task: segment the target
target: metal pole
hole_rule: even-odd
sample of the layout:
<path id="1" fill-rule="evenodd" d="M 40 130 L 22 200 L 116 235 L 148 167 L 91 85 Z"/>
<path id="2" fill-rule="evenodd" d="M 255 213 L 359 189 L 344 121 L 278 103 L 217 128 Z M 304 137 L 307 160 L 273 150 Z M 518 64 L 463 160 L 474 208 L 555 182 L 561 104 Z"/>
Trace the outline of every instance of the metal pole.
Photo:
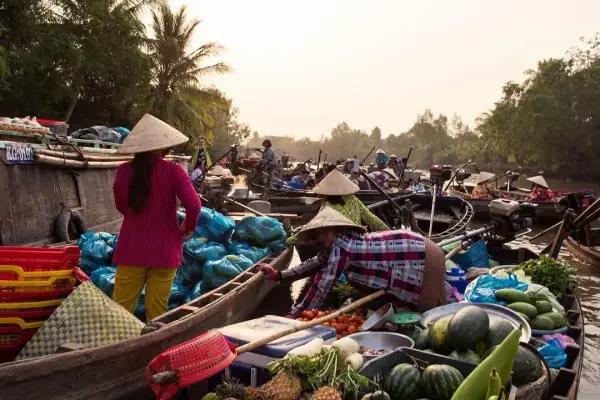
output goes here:
<path id="1" fill-rule="evenodd" d="M 455 179 L 458 172 L 462 169 L 470 165 L 472 161 L 473 160 L 468 160 L 468 161 L 456 169 L 451 176 L 451 178 L 443 189 L 443 191 L 447 191 L 450 186 Z"/>
<path id="2" fill-rule="evenodd" d="M 430 219 L 429 230 L 428 236 L 431 237 L 432 233 L 434 219 L 435 207 L 436 205 L 437 183 L 434 183 L 432 187 L 432 196 L 433 194 L 432 202 L 432 206 Z"/>
<path id="3" fill-rule="evenodd" d="M 363 169 L 360 169 L 360 172 L 370 184 L 376 188 L 380 193 L 384 195 L 388 201 L 400 211 L 402 212 L 402 207 L 395 203 L 393 199 L 373 180 Z"/>
<path id="4" fill-rule="evenodd" d="M 318 161 L 317 163 L 316 170 L 318 171 L 320 163 L 322 151 L 323 150 L 319 149 Z"/>
<path id="5" fill-rule="evenodd" d="M 438 246 L 441 247 L 445 246 L 449 244 L 464 240 L 491 231 L 493 227 L 491 226 L 485 226 L 485 227 L 474 230 L 452 238 L 449 238 L 437 243 Z"/>
<path id="6" fill-rule="evenodd" d="M 375 149 L 375 146 L 373 146 L 373 147 L 369 153 L 365 156 L 365 158 L 361 161 L 360 166 L 362 166 L 367 159 L 372 153 Z"/>
<path id="7" fill-rule="evenodd" d="M 400 175 L 399 179 L 399 183 L 402 183 L 404 174 L 406 168 L 411 155 L 412 151 L 414 148 L 414 146 L 410 145 L 408 154 L 406 158 L 406 160 L 403 164 L 403 168 Z"/>

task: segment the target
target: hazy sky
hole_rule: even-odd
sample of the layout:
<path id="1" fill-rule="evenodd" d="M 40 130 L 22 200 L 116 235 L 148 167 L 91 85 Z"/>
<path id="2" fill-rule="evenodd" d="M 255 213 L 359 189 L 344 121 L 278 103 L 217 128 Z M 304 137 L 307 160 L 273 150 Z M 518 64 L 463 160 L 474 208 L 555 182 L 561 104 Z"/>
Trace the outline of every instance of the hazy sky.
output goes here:
<path id="1" fill-rule="evenodd" d="M 568 49 L 577 44 L 580 36 L 590 37 L 600 30 L 600 1 L 586 0 L 435 0 L 408 1 L 396 0 L 171 0 L 173 7 L 187 2 L 190 13 L 203 21 L 195 38 L 197 44 L 217 40 L 229 50 L 220 57 L 235 69 L 233 73 L 205 80 L 227 93 L 241 110 L 241 119 L 264 135 L 288 135 L 316 138 L 327 133 L 339 122 L 346 121 L 354 128 L 369 130 L 377 124 L 385 135 L 404 131 L 410 127 L 419 113 L 430 107 L 434 113 L 459 114 L 469 125 L 500 98 L 502 84 L 509 80 L 522 80 L 524 71 L 531 68 L 542 58 L 563 56 Z"/>

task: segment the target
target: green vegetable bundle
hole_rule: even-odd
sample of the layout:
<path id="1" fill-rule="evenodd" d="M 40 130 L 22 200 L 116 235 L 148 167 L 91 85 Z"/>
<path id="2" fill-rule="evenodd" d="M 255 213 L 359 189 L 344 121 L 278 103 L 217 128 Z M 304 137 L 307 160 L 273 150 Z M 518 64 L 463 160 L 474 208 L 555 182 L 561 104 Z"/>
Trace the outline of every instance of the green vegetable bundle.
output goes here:
<path id="1" fill-rule="evenodd" d="M 521 269 L 530 278 L 532 282 L 547 287 L 558 299 L 569 292 L 574 290 L 580 285 L 576 277 L 576 270 L 568 265 L 554 259 L 547 255 L 541 255 L 539 259 L 527 261 L 519 265 L 516 269 Z"/>

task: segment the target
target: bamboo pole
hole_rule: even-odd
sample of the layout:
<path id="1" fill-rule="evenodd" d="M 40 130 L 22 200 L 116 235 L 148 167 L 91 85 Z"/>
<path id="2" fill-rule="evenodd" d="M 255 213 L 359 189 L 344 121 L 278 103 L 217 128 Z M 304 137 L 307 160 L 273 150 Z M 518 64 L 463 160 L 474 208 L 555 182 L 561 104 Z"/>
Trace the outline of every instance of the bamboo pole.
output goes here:
<path id="1" fill-rule="evenodd" d="M 128 161 L 133 159 L 133 155 L 113 155 L 109 153 L 105 155 L 93 155 L 83 154 L 83 160 L 92 161 Z M 58 151 L 42 149 L 35 152 L 38 154 L 54 157 L 70 159 L 82 160 L 80 153 L 65 151 Z"/>
<path id="2" fill-rule="evenodd" d="M 62 158 L 48 156 L 41 154 L 36 154 L 36 158 L 39 163 L 76 168 L 104 169 L 115 168 L 126 162 L 127 161 L 88 161 L 74 160 Z"/>

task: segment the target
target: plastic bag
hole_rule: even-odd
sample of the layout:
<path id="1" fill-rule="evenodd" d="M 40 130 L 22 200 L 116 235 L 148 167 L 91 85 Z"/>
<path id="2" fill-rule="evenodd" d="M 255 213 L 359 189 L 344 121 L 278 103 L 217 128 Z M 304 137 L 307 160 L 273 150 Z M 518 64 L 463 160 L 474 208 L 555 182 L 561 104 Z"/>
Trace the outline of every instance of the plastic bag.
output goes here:
<path id="1" fill-rule="evenodd" d="M 114 267 L 105 266 L 97 268 L 91 275 L 90 278 L 95 285 L 100 289 L 108 296 L 112 298 L 114 287 L 116 272 L 116 268 Z"/>
<path id="2" fill-rule="evenodd" d="M 203 279 L 207 288 L 212 289 L 219 287 L 234 278 L 253 265 L 253 262 L 244 256 L 229 255 L 215 261 L 207 261 L 203 269 Z"/>
<path id="3" fill-rule="evenodd" d="M 184 247 L 184 251 L 188 252 L 191 255 L 197 260 L 202 263 L 211 260 L 213 261 L 221 258 L 227 255 L 227 250 L 222 244 L 214 242 L 208 242 L 203 238 L 196 238 L 192 239 L 185 243 Z"/>
<path id="4" fill-rule="evenodd" d="M 202 295 L 207 292 L 206 287 L 204 281 L 199 281 L 201 282 L 196 283 L 190 291 L 189 291 L 187 296 L 184 303 L 188 303 L 194 300 Z"/>
<path id="5" fill-rule="evenodd" d="M 537 349 L 546 361 L 549 367 L 555 369 L 559 369 L 565 366 L 567 361 L 567 356 L 565 352 L 562 348 L 559 340 L 555 338 L 548 341 L 543 344 Z"/>
<path id="6" fill-rule="evenodd" d="M 489 268 L 489 257 L 486 246 L 484 240 L 479 240 L 470 246 L 466 251 L 455 254 L 452 258 L 462 269 L 467 270 L 472 267 L 485 268 Z"/>
<path id="7" fill-rule="evenodd" d="M 209 241 L 214 241 L 222 243 L 228 243 L 235 226 L 235 222 L 232 217 L 228 217 L 212 209 L 203 207 L 198 221 L 197 228 L 205 228 L 203 229 L 197 229 L 196 232 L 199 236 L 207 237 Z"/>
<path id="8" fill-rule="evenodd" d="M 103 232 L 93 233 L 95 232 L 86 232 L 78 239 L 78 245 L 81 250 L 81 256 L 80 265 L 82 270 L 89 276 L 98 268 L 112 264 L 112 256 L 114 252 L 114 248 L 110 246 L 116 244 L 116 236 Z"/>
<path id="9" fill-rule="evenodd" d="M 253 246 L 261 248 L 268 248 L 272 251 L 279 252 L 285 248 L 285 241 L 287 236 L 281 223 L 274 218 L 266 217 L 246 216 L 235 227 L 233 234 L 233 239 L 239 242 L 245 242 Z"/>
<path id="10" fill-rule="evenodd" d="M 262 259 L 272 252 L 267 248 L 260 248 L 251 246 L 246 243 L 241 243 L 234 240 L 229 246 L 229 253 L 235 255 L 243 255 L 254 263 L 255 263 Z"/>
<path id="11" fill-rule="evenodd" d="M 554 339 L 558 340 L 558 342 L 563 350 L 570 344 L 576 344 L 575 340 L 572 338 L 566 335 L 558 333 L 554 333 L 556 334 L 548 335 L 544 335 L 543 334 L 542 339 L 544 342 L 548 342 Z"/>
<path id="12" fill-rule="evenodd" d="M 494 292 L 499 289 L 510 288 L 522 291 L 528 290 L 528 285 L 519 281 L 515 275 L 510 272 L 506 278 L 500 277 L 493 275 L 484 275 L 479 277 L 470 283 L 465 290 L 464 297 L 468 302 L 485 303 L 492 303 L 504 305 L 504 302 L 497 301 Z"/>

